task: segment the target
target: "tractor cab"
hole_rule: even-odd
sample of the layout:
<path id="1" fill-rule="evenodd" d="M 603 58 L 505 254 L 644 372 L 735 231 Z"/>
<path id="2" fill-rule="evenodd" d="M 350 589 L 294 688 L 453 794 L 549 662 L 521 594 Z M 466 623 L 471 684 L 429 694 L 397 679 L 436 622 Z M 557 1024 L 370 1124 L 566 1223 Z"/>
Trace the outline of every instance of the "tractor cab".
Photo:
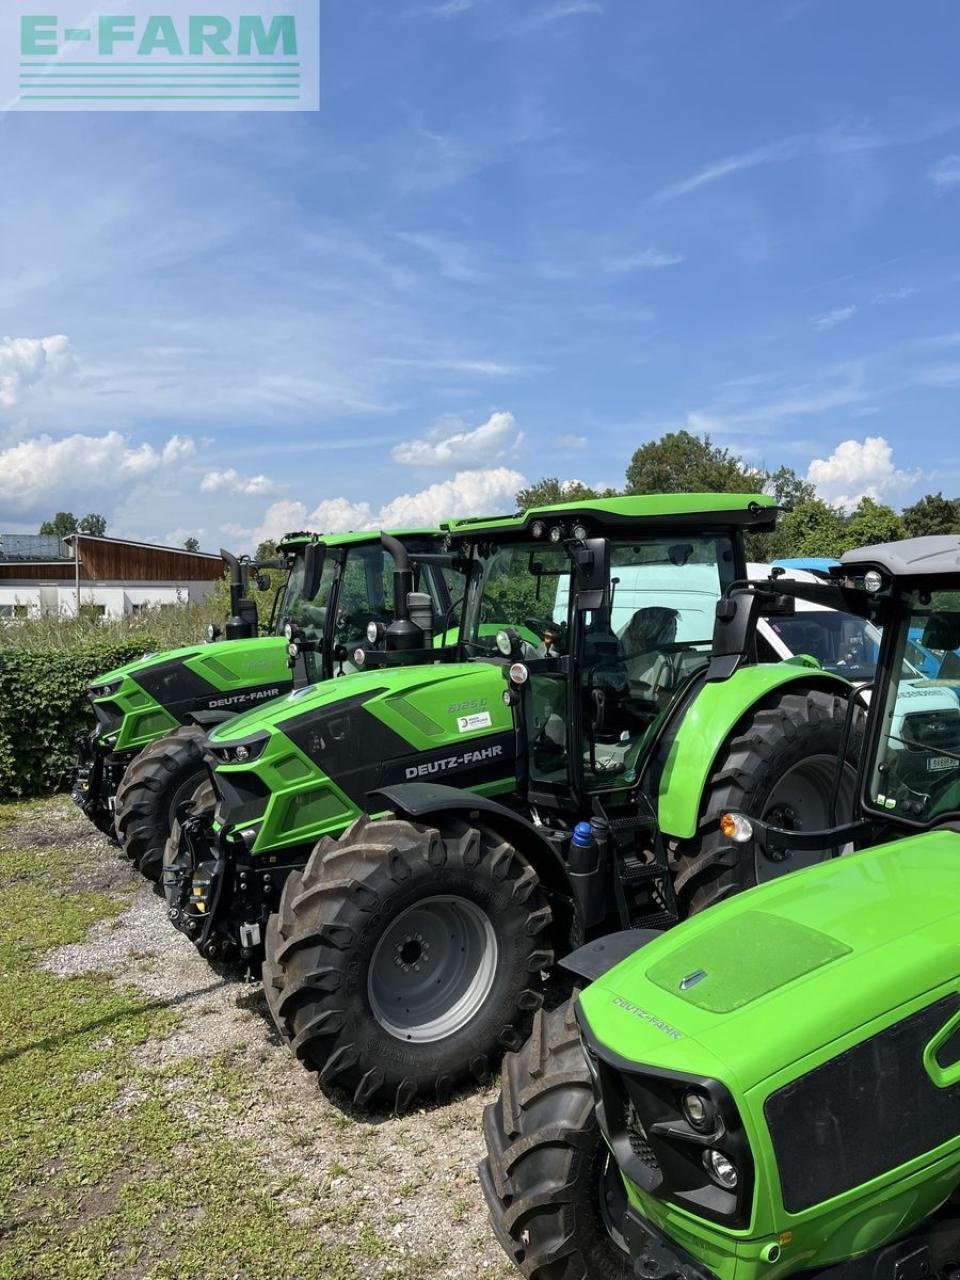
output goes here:
<path id="1" fill-rule="evenodd" d="M 863 764 L 861 800 L 864 815 L 909 830 L 960 822 L 960 538 L 931 536 L 849 552 L 837 574 L 843 585 L 863 591 L 885 633 L 873 696 L 875 709 Z M 909 661 L 916 637 L 936 664 L 931 674 L 923 674 Z"/>
<path id="2" fill-rule="evenodd" d="M 493 529 L 474 548 L 463 637 L 466 652 L 475 658 L 508 659 L 506 702 L 516 708 L 520 788 L 527 801 L 546 810 L 572 807 L 589 814 L 594 797 L 612 801 L 637 786 L 659 732 L 686 694 L 702 681 L 712 658 L 716 604 L 745 573 L 741 531 L 770 523 L 772 512 L 733 494 L 729 505 L 702 500 L 696 519 L 668 509 L 677 506 L 677 497 L 615 499 L 580 508 L 571 520 L 561 508 L 525 520 L 516 527 Z"/>
<path id="3" fill-rule="evenodd" d="M 739 839 L 767 845 L 812 846 L 817 842 L 836 844 L 839 837 L 864 845 L 910 832 L 960 824 L 960 539 L 950 536 L 930 536 L 852 550 L 831 571 L 831 581 L 819 586 L 782 578 L 775 580 L 776 591 L 840 609 L 863 618 L 882 633 L 874 680 L 859 689 L 850 704 L 850 722 L 868 703 L 871 711 L 859 764 L 856 791 L 859 811 L 853 824 L 823 831 L 789 832 L 731 814 L 728 821 L 740 824 Z M 918 645 L 926 656 L 922 667 L 916 664 Z"/>

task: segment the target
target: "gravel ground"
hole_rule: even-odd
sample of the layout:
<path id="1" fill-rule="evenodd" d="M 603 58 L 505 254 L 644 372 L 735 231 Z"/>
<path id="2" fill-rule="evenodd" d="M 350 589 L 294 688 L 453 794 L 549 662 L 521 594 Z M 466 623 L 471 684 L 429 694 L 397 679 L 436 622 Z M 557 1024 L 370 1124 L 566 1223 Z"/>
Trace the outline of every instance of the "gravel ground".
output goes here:
<path id="1" fill-rule="evenodd" d="M 416 1269 L 416 1275 L 443 1277 L 515 1276 L 491 1236 L 475 1170 L 483 1152 L 480 1124 L 483 1106 L 497 1095 L 494 1088 L 463 1094 L 444 1106 L 395 1116 L 363 1117 L 321 1093 L 312 1074 L 306 1073 L 276 1037 L 259 984 L 217 974 L 167 921 L 161 899 L 63 797 L 30 809 L 4 832 L 16 846 L 34 845 L 41 857 L 43 844 L 99 846 L 98 855 L 77 878 L 76 889 L 124 894 L 130 905 L 120 916 L 94 925 L 85 941 L 48 953 L 43 966 L 61 978 L 93 971 L 134 987 L 185 1015 L 174 1033 L 159 1035 L 137 1050 L 144 1066 L 172 1066 L 216 1058 L 242 1067 L 257 1088 L 239 1104 L 235 1098 L 216 1098 L 217 1121 L 223 1136 L 257 1157 L 293 1217 L 308 1215 L 319 1199 L 335 1195 L 344 1202 L 351 1223 L 361 1222 L 383 1245 L 382 1263 L 368 1256 L 358 1260 L 358 1275 L 394 1274 L 403 1256 L 434 1259 L 430 1270 Z M 167 1087 L 181 1094 L 185 1110 L 192 1106 L 187 1071 L 181 1081 L 173 1071 Z M 339 1229 L 335 1221 L 323 1228 L 334 1243 Z"/>

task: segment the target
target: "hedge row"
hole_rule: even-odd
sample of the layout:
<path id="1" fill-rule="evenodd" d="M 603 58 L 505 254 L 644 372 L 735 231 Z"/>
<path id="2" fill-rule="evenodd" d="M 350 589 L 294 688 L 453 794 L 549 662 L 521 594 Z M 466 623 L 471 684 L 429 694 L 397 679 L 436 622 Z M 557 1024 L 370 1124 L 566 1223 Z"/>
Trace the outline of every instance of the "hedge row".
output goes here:
<path id="1" fill-rule="evenodd" d="M 94 724 L 85 689 L 93 678 L 159 647 L 154 638 L 141 635 L 134 637 L 92 638 L 79 647 L 42 653 L 0 649 L 0 801 L 50 793 L 62 784 L 64 772 L 76 759 L 76 737 Z"/>

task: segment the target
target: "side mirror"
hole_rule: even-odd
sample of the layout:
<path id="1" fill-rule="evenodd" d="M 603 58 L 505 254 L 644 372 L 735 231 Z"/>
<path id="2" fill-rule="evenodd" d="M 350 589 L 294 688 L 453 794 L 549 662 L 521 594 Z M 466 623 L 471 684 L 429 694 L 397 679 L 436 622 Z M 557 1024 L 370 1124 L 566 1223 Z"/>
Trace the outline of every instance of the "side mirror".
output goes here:
<path id="1" fill-rule="evenodd" d="M 263 572 L 257 572 L 255 576 L 255 583 L 258 590 L 264 592 L 270 589 L 271 584 L 271 580 L 269 575 Z"/>
<path id="2" fill-rule="evenodd" d="M 610 573 L 610 545 L 606 538 L 591 538 L 572 546 L 571 553 L 574 564 L 574 590 L 576 594 L 576 608 L 582 612 L 596 610 L 602 607 L 607 593 Z"/>
<path id="3" fill-rule="evenodd" d="M 307 543 L 304 553 L 304 573 L 303 594 L 305 600 L 313 600 L 319 590 L 325 557 L 326 545 L 316 542 Z"/>

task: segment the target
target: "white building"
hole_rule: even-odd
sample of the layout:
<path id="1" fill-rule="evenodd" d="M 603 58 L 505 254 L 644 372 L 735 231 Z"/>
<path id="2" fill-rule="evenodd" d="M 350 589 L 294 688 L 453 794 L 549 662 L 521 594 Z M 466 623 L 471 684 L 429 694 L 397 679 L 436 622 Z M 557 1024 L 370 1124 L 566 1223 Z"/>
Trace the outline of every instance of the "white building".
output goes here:
<path id="1" fill-rule="evenodd" d="M 0 533 L 0 619 L 54 615 L 75 616 L 78 611 L 112 619 L 136 613 L 148 607 L 170 607 L 207 598 L 224 572 L 221 556 L 108 537 L 79 534 L 65 538 Z"/>

